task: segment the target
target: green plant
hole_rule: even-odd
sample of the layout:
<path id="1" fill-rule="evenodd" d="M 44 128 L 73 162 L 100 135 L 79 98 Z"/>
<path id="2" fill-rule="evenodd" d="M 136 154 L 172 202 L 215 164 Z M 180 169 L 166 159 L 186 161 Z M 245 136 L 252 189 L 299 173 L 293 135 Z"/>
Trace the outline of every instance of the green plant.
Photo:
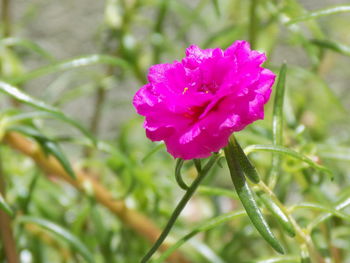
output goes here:
<path id="1" fill-rule="evenodd" d="M 236 135 L 239 145 L 232 139 L 230 151 L 242 157 L 230 171 L 247 175 L 234 183 L 246 191 L 235 193 L 222 151 L 170 232 L 172 239 L 166 239 L 158 253 L 151 258 L 153 262 L 349 262 L 349 204 L 350 108 L 347 84 L 350 48 L 348 27 L 349 5 L 322 7 L 320 1 L 309 10 L 303 7 L 306 1 L 286 0 L 241 1 L 217 0 L 213 1 L 117 0 L 98 1 L 89 8 L 79 0 L 75 9 L 68 3 L 51 3 L 46 6 L 40 0 L 22 3 L 12 0 L 2 0 L 1 10 L 0 69 L 0 220 L 1 224 L 0 261 L 12 263 L 21 262 L 139 262 L 159 236 L 184 192 L 177 182 L 185 188 L 200 179 L 197 174 L 204 162 L 175 162 L 166 152 L 162 144 L 151 143 L 145 137 L 141 121 L 132 110 L 131 96 L 144 82 L 148 65 L 179 59 L 189 44 L 195 43 L 203 48 L 218 47 L 225 48 L 238 39 L 248 39 L 256 49 L 265 51 L 270 59 L 266 66 L 279 74 L 279 80 L 273 88 L 273 96 L 266 109 L 265 120 L 255 123 Z M 284 248 L 284 255 L 277 254 L 253 226 L 239 200 L 247 201 L 247 195 L 254 196 L 255 203 L 244 203 L 254 212 L 258 207 L 271 232 Z M 89 19 L 99 22 L 94 29 L 76 21 L 81 18 L 40 21 L 50 9 L 65 9 L 60 15 L 71 10 L 97 10 Z M 55 46 L 54 33 L 45 30 L 44 26 L 62 24 L 72 39 L 57 36 L 61 42 Z M 43 39 L 32 27 L 40 27 L 49 39 Z M 86 46 L 77 32 L 87 32 Z M 260 232 L 265 226 L 254 222 Z M 69 45 L 76 39 L 75 48 Z"/>

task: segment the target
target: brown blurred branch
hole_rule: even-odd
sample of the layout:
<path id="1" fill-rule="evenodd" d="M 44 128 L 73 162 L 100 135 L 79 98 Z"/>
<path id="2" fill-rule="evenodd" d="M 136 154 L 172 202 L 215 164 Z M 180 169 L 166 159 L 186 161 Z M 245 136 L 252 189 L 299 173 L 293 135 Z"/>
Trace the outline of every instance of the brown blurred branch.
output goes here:
<path id="1" fill-rule="evenodd" d="M 0 210 L 0 228 L 1 240 L 2 240 L 5 252 L 6 259 L 8 263 L 19 263 L 19 259 L 17 253 L 16 247 L 16 243 L 14 238 L 11 223 L 11 219 L 8 214 L 7 215 L 4 211 Z M 5 184 L 4 175 L 2 167 L 2 163 L 1 154 L 0 157 L 0 190 L 1 194 L 5 197 Z"/>
<path id="2" fill-rule="evenodd" d="M 8 263 L 19 263 L 19 260 L 17 254 L 16 245 L 13 234 L 10 217 L 4 212 L 0 209 L 0 227 L 1 239 L 3 243 L 5 251 L 6 259 Z"/>
<path id="3" fill-rule="evenodd" d="M 48 175 L 57 177 L 67 182 L 79 190 L 84 193 L 84 186 L 90 184 L 93 190 L 93 194 L 96 200 L 107 208 L 113 213 L 126 225 L 133 229 L 137 233 L 147 239 L 152 243 L 156 241 L 161 232 L 160 230 L 151 220 L 141 213 L 127 207 L 124 201 L 120 200 L 114 200 L 111 193 L 102 185 L 97 181 L 90 177 L 87 172 L 80 170 L 75 171 L 77 179 L 75 180 L 68 176 L 64 169 L 54 157 L 46 157 L 39 146 L 18 133 L 10 132 L 4 138 L 5 142 L 13 148 L 21 152 L 34 160 L 38 166 L 42 168 L 46 173 Z M 178 252 L 176 252 L 169 258 L 169 262 L 176 263 L 187 263 L 191 262 Z M 165 243 L 160 249 L 163 251 L 167 249 L 168 245 Z"/>

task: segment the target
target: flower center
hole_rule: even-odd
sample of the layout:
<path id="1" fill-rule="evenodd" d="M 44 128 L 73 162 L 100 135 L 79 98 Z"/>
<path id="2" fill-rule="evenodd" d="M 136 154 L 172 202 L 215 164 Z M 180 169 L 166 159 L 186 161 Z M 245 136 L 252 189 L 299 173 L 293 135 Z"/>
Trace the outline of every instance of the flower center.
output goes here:
<path id="1" fill-rule="evenodd" d="M 197 90 L 198 92 L 202 92 L 208 94 L 208 93 L 215 94 L 217 91 L 219 87 L 219 85 L 215 82 L 211 83 L 202 83 L 202 84 Z"/>
<path id="2" fill-rule="evenodd" d="M 190 119 L 194 121 L 194 122 L 197 121 L 202 114 L 206 109 L 210 102 L 208 102 L 203 105 L 199 106 L 196 106 L 188 107 L 188 113 L 187 111 L 184 115 L 185 117 Z"/>

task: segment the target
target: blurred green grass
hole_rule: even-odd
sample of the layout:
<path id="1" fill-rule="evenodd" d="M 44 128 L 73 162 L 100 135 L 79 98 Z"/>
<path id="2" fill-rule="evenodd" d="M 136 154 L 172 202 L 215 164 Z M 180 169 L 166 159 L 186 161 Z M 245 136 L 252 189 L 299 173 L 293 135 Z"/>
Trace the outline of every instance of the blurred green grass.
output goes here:
<path id="1" fill-rule="evenodd" d="M 118 199 L 124 199 L 127 205 L 147 215 L 162 229 L 183 192 L 177 185 L 174 176 L 175 163 L 163 146 L 148 156 L 158 146 L 146 139 L 142 125 L 142 119 L 136 116 L 131 104 L 132 95 L 144 82 L 148 67 L 155 63 L 164 63 L 181 59 L 187 46 L 194 43 L 203 48 L 216 47 L 225 48 L 237 39 L 248 39 L 256 49 L 266 52 L 269 59 L 265 65 L 277 72 L 284 60 L 288 66 L 284 106 L 283 145 L 308 157 L 332 170 L 334 180 L 291 157 L 282 157 L 275 193 L 288 208 L 306 202 L 321 205 L 326 209 L 294 208 L 293 215 L 301 226 L 306 227 L 325 211 L 334 213 L 335 205 L 349 197 L 350 128 L 349 124 L 350 96 L 348 91 L 350 51 L 349 13 L 336 13 L 288 25 L 290 20 L 307 15 L 310 11 L 333 6 L 333 1 L 302 1 L 286 0 L 238 1 L 221 0 L 215 1 L 116 0 L 81 2 L 11 1 L 10 16 L 1 22 L 0 59 L 1 80 L 18 85 L 24 92 L 59 109 L 95 135 L 100 142 L 98 149 L 94 148 L 86 137 L 60 118 L 29 118 L 19 124 L 36 127 L 39 132 L 61 145 L 66 156 L 72 164 L 93 171 L 100 182 Z M 21 262 L 87 262 L 80 251 L 67 239 L 54 235 L 37 225 L 20 223 L 21 216 L 26 215 L 47 220 L 61 226 L 79 240 L 92 256 L 95 262 L 138 262 L 150 246 L 149 242 L 127 227 L 91 196 L 82 194 L 70 186 L 53 178 L 41 176 L 43 172 L 29 159 L 1 144 L 0 149 L 3 174 L 7 187 L 5 199 L 15 213 L 13 220 L 14 235 Z M 194 237 L 182 246 L 181 251 L 194 262 L 300 262 L 299 243 L 285 235 L 273 217 L 265 211 L 270 225 L 287 250 L 286 256 L 279 257 L 262 239 L 245 216 L 234 218 Z M 225 164 L 223 168 L 216 167 L 202 187 L 216 187 L 208 191 L 200 190 L 191 201 L 171 234 L 176 241 L 197 228 L 199 223 L 227 212 L 237 211 L 242 207 L 235 197 L 226 194 L 225 189 L 234 193 Z M 315 246 L 326 262 L 350 262 L 349 243 L 349 209 L 345 209 L 343 217 L 335 216 L 314 228 L 311 234 Z M 243 146 L 273 143 L 273 96 L 266 109 L 265 120 L 256 123 L 236 135 Z M 4 125 L 9 118 L 34 109 L 24 105 L 15 110 L 9 110 L 16 106 L 7 95 L 0 93 L 0 136 L 8 127 Z M 264 179 L 271 169 L 271 153 L 254 151 L 250 156 Z M 75 60 L 62 71 L 60 62 L 95 54 L 112 57 L 114 61 L 98 60 L 91 66 Z M 195 177 L 194 167 L 186 162 L 183 169 L 186 183 Z M 0 260 L 6 263 L 4 245 L 1 241 Z M 129 66 L 123 67 L 116 65 L 115 60 Z"/>

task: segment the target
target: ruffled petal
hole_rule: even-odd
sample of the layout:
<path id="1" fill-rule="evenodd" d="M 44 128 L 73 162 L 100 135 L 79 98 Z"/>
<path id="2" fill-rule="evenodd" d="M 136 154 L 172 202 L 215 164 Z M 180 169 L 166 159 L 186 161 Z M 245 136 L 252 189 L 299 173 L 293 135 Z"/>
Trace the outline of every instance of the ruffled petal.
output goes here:
<path id="1" fill-rule="evenodd" d="M 186 57 L 180 62 L 176 61 L 170 64 L 160 64 L 152 66 L 149 71 L 148 77 L 149 83 L 142 87 L 135 95 L 133 103 L 138 113 L 146 117 L 144 125 L 147 137 L 153 141 L 163 140 L 167 147 L 168 152 L 176 158 L 190 159 L 197 158 L 204 158 L 226 146 L 230 135 L 234 132 L 240 131 L 253 122 L 264 118 L 264 106 L 270 97 L 272 86 L 275 80 L 275 75 L 269 70 L 264 68 L 260 65 L 266 60 L 265 54 L 250 49 L 249 43 L 245 41 L 237 41 L 224 51 L 220 49 L 209 49 L 203 50 L 193 44 L 186 51 Z"/>

